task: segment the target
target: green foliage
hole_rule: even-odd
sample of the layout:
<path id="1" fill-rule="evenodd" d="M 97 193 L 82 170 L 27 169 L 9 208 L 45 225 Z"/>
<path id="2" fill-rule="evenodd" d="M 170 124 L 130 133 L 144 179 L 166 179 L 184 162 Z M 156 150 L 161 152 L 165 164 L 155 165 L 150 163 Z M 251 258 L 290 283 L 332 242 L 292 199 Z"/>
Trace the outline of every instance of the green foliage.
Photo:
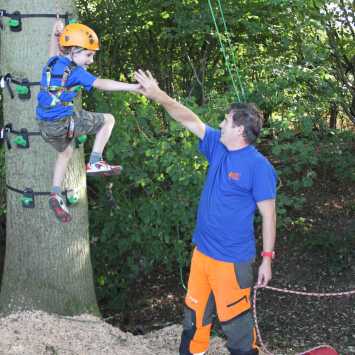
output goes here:
<path id="1" fill-rule="evenodd" d="M 139 277 L 151 271 L 155 266 L 159 265 L 175 272 L 189 263 L 190 245 L 197 203 L 203 182 L 206 164 L 197 153 L 196 147 L 197 141 L 191 134 L 166 118 L 159 108 L 152 105 L 145 99 L 124 94 L 102 95 L 95 95 L 96 105 L 106 112 L 110 110 L 115 114 L 117 121 L 110 143 L 105 153 L 108 160 L 121 162 L 124 168 L 122 176 L 112 179 L 113 185 L 112 192 L 120 207 L 109 212 L 105 198 L 107 187 L 102 184 L 102 180 L 90 182 L 89 191 L 100 198 L 91 198 L 90 215 L 94 265 L 99 297 L 110 299 L 110 307 L 122 305 L 129 294 L 119 291 L 129 289 Z"/>
<path id="2" fill-rule="evenodd" d="M 355 137 L 352 132 L 346 131 L 341 133 L 334 131 L 329 131 L 329 135 L 326 140 L 322 141 L 317 148 L 317 153 L 320 158 L 322 164 L 319 167 L 320 174 L 323 176 L 327 176 L 333 183 L 342 184 L 340 183 L 353 184 L 355 181 Z"/>
<path id="3" fill-rule="evenodd" d="M 355 244 L 354 240 L 355 226 L 347 233 L 341 234 L 334 230 L 321 232 L 317 234 L 311 233 L 305 241 L 303 246 L 322 256 L 326 255 L 328 258 L 328 268 L 333 272 L 338 273 L 348 268 L 353 262 L 355 255 Z"/>
<path id="4" fill-rule="evenodd" d="M 90 213 L 93 259 L 99 298 L 109 309 L 128 307 L 129 291 L 139 278 L 161 266 L 172 272 L 188 265 L 197 204 L 208 164 L 197 152 L 197 139 L 167 116 L 162 109 L 141 97 L 128 94 L 106 94 L 96 93 L 91 103 L 101 111 L 114 113 L 117 122 L 106 151 L 106 157 L 113 162 L 121 162 L 124 168 L 123 174 L 102 184 L 102 180 L 89 180 Z M 308 242 L 315 245 L 320 241 L 312 235 L 312 224 L 301 214 L 307 199 L 307 193 L 324 174 L 329 181 L 334 180 L 340 184 L 353 182 L 355 162 L 353 153 L 354 143 L 354 134 L 315 127 L 316 120 L 309 117 L 298 118 L 294 125 L 287 119 L 271 120 L 259 141 L 259 149 L 271 159 L 277 170 L 279 178 L 278 195 L 278 233 L 295 228 L 305 233 L 311 233 Z M 209 105 L 199 106 L 192 100 L 184 100 L 205 122 L 217 128 L 221 116 L 231 100 L 231 96 L 209 96 Z M 112 182 L 112 192 L 120 208 L 110 210 L 108 206 L 107 191 Z M 331 233 L 322 237 L 323 248 L 333 245 Z M 339 256 L 342 251 L 339 243 Z M 301 217 L 294 217 L 295 212 Z"/>
<path id="5" fill-rule="evenodd" d="M 309 122 L 299 119 L 299 130 L 290 129 L 288 121 L 272 121 L 269 128 L 264 130 L 263 135 L 265 139 L 272 135 L 272 139 L 265 148 L 271 152 L 270 157 L 277 169 L 279 179 L 278 200 L 278 211 L 279 227 L 288 228 L 295 223 L 290 216 L 289 211 L 301 211 L 306 201 L 306 194 L 314 185 L 315 181 L 320 179 L 339 184 L 350 184 L 354 182 L 355 172 L 355 153 L 354 134 L 350 132 L 339 132 L 323 128 L 323 130 L 313 130 L 312 118 L 306 118 Z"/>

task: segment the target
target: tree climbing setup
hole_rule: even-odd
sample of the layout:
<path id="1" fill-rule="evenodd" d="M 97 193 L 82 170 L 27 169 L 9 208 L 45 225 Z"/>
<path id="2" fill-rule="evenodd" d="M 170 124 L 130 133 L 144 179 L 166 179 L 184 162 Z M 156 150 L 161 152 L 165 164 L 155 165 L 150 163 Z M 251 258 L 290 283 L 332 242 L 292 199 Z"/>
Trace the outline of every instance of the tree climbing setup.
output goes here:
<path id="1" fill-rule="evenodd" d="M 65 69 L 63 75 L 52 74 L 52 68 L 59 57 L 54 57 L 48 64 L 46 72 L 47 81 L 45 85 L 40 87 L 40 91 L 47 91 L 52 99 L 48 107 L 54 107 L 59 103 L 66 106 L 73 106 L 73 101 L 63 101 L 60 95 L 64 92 L 78 92 L 83 88 L 79 85 L 67 88 L 66 83 L 71 73 L 75 69 L 76 64 L 72 62 Z M 23 28 L 22 18 L 51 18 L 64 19 L 66 25 L 71 24 L 75 27 L 76 20 L 70 17 L 70 13 L 59 14 L 58 2 L 56 2 L 56 14 L 24 14 L 19 11 L 15 11 L 10 13 L 6 10 L 0 10 L 0 28 L 4 30 L 4 26 L 1 20 L 4 16 L 9 18 L 7 24 L 12 32 L 21 32 Z M 13 124 L 10 122 L 0 129 L 0 143 L 4 142 L 9 150 L 14 146 L 20 149 L 26 149 L 30 148 L 30 136 L 41 136 L 41 132 L 36 132 L 30 131 L 26 128 L 14 129 Z M 40 82 L 33 82 L 26 78 L 19 78 L 11 73 L 7 73 L 0 76 L 0 88 L 7 89 L 11 99 L 15 99 L 16 96 L 12 87 L 15 83 L 15 92 L 20 100 L 31 100 L 31 86 L 40 86 Z M 35 196 L 49 196 L 50 192 L 35 191 L 30 187 L 26 187 L 22 190 L 11 186 L 7 183 L 6 187 L 12 191 L 22 195 L 21 200 L 22 207 L 27 208 L 35 208 Z M 74 205 L 78 202 L 79 194 L 76 190 L 70 189 L 62 192 L 68 205 Z M 111 188 L 108 188 L 106 193 L 109 204 L 111 208 L 118 208 L 117 202 L 113 196 Z M 78 148 L 87 141 L 87 135 L 81 135 L 74 138 L 75 147 Z M 61 78 L 61 82 L 60 86 L 56 86 L 50 85 L 51 78 Z M 74 132 L 69 126 L 68 133 L 68 138 L 73 138 Z M 10 135 L 16 136 L 11 142 Z M 92 45 L 97 46 L 96 42 Z"/>
<path id="2" fill-rule="evenodd" d="M 8 150 L 14 146 L 20 149 L 30 149 L 30 136 L 41 136 L 41 132 L 37 131 L 30 131 L 26 128 L 14 129 L 12 123 L 7 123 L 4 127 L 0 128 L 0 142 L 5 142 Z M 15 84 L 15 91 L 19 100 L 29 100 L 31 97 L 31 86 L 39 86 L 41 82 L 33 82 L 25 78 L 21 79 L 10 73 L 0 76 L 0 88 L 8 90 L 11 99 L 15 99 L 14 91 L 11 84 Z M 23 14 L 18 11 L 10 13 L 6 10 L 0 10 L 0 28 L 4 30 L 4 26 L 1 20 L 4 16 L 9 18 L 7 24 L 12 32 L 21 32 L 23 27 L 22 18 L 60 18 L 64 19 L 66 24 L 77 22 L 70 18 L 70 13 L 60 14 L 58 12 L 55 14 Z M 31 187 L 26 187 L 22 190 L 6 184 L 7 189 L 22 195 L 21 202 L 23 208 L 35 208 L 35 196 L 49 196 L 51 192 L 34 191 Z M 47 72 L 48 85 L 42 90 L 47 90 L 52 94 L 54 106 L 60 100 L 59 97 L 64 90 L 77 91 L 82 87 L 64 88 L 66 82 L 74 66 L 69 66 L 62 77 L 62 82 L 61 87 L 53 87 L 49 86 L 49 82 L 51 77 L 51 67 L 49 64 Z M 61 192 L 66 199 L 67 205 L 75 205 L 79 199 L 79 191 L 72 189 Z M 86 135 L 75 137 L 75 147 L 78 148 L 88 139 Z M 10 136 L 15 134 L 15 138 L 11 141 Z"/>

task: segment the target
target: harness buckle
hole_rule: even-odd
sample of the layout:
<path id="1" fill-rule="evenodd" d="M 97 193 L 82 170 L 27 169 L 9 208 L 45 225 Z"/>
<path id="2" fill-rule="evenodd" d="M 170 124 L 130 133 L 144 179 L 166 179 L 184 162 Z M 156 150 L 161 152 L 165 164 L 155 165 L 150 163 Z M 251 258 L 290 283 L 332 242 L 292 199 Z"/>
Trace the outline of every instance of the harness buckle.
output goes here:
<path id="1" fill-rule="evenodd" d="M 70 117 L 68 125 L 67 136 L 67 138 L 72 139 L 74 137 L 75 125 L 74 119 L 71 117 Z"/>

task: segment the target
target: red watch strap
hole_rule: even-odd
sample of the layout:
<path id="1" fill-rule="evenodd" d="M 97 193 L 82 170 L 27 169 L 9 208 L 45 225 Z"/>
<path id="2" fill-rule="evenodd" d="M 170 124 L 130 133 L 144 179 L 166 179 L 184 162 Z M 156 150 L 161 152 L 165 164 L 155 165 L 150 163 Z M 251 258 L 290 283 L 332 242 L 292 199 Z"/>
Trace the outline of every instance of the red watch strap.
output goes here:
<path id="1" fill-rule="evenodd" d="M 261 256 L 264 257 L 269 257 L 273 259 L 275 258 L 275 252 L 273 251 L 263 251 L 262 253 L 261 251 Z"/>

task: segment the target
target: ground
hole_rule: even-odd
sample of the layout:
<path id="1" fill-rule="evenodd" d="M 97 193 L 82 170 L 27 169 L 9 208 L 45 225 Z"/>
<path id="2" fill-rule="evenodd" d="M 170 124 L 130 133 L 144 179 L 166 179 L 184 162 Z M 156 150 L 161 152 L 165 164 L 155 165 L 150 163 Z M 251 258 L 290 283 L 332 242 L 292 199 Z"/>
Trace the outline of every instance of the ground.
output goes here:
<path id="1" fill-rule="evenodd" d="M 0 319 L 1 336 L 0 341 L 0 355 L 7 355 L 99 355 L 103 354 L 122 355 L 172 355 L 177 354 L 179 335 L 181 330 L 179 326 L 171 326 L 144 336 L 134 336 L 108 324 L 98 318 L 86 315 L 78 317 L 60 317 L 39 312 L 33 313 L 24 312 Z M 219 351 L 223 343 L 217 338 L 212 345 L 213 349 L 211 354 L 223 354 L 223 350 Z"/>

